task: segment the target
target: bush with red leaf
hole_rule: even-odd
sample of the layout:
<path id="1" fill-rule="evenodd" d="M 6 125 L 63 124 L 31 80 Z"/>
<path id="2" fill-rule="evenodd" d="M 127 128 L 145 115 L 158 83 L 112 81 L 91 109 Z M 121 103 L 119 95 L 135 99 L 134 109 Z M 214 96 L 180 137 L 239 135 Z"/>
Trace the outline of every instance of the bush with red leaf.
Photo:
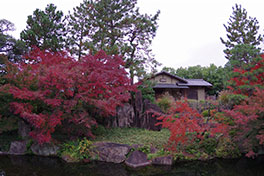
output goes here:
<path id="1" fill-rule="evenodd" d="M 242 67 L 238 68 L 235 68 L 233 71 L 233 76 L 229 82 L 230 82 L 230 86 L 228 87 L 233 93 L 237 94 L 241 94 L 249 96 L 253 95 L 253 91 L 254 92 L 256 88 L 264 89 L 264 54 L 259 57 L 254 63 L 248 64 L 246 68 Z"/>
<path id="2" fill-rule="evenodd" d="M 30 54 L 26 56 L 27 62 L 9 66 L 6 77 L 9 83 L 1 87 L 1 91 L 5 91 L 11 94 L 16 99 L 10 103 L 10 107 L 13 113 L 18 115 L 32 126 L 33 130 L 30 135 L 40 143 L 50 142 L 51 134 L 55 129 L 63 120 L 86 127 L 86 135 L 91 135 L 90 127 L 97 123 L 92 114 L 100 114 L 101 116 L 114 115 L 116 107 L 129 99 L 130 95 L 128 91 L 133 90 L 123 66 L 123 60 L 118 56 L 108 56 L 102 50 L 93 56 L 89 54 L 78 61 L 63 52 L 54 53 L 47 51 L 41 51 L 35 48 Z"/>
<path id="3" fill-rule="evenodd" d="M 221 134 L 227 135 L 227 125 L 219 123 L 215 120 L 211 119 L 205 120 L 198 112 L 190 107 L 186 100 L 184 101 L 177 101 L 173 103 L 168 112 L 168 114 L 160 116 L 158 119 L 163 121 L 156 125 L 161 125 L 166 128 L 170 129 L 170 136 L 168 146 L 170 151 L 176 151 L 184 149 L 184 147 L 194 143 L 198 138 L 202 142 L 205 137 L 213 137 L 218 134 L 223 135 Z"/>
<path id="4" fill-rule="evenodd" d="M 232 86 L 228 87 L 233 91 L 234 94 L 240 94 L 249 96 L 240 105 L 236 105 L 232 110 L 226 110 L 225 113 L 234 119 L 235 123 L 234 129 L 238 130 L 234 138 L 240 145 L 243 152 L 247 152 L 247 156 L 255 156 L 257 151 L 263 147 L 264 143 L 264 55 L 261 55 L 261 59 L 258 60 L 252 67 L 247 69 L 239 68 L 235 69 L 236 76 L 231 79 Z"/>
<path id="5" fill-rule="evenodd" d="M 259 147 L 264 145 L 264 90 L 262 89 L 256 88 L 256 90 L 252 96 L 248 97 L 246 101 L 239 105 L 235 106 L 233 110 L 231 110 L 225 111 L 226 115 L 230 116 L 234 119 L 235 123 L 235 124 L 234 128 L 238 130 L 235 136 L 235 140 L 240 144 L 244 151 L 245 152 L 247 152 L 247 156 L 254 156 L 256 151 L 258 151 Z"/>

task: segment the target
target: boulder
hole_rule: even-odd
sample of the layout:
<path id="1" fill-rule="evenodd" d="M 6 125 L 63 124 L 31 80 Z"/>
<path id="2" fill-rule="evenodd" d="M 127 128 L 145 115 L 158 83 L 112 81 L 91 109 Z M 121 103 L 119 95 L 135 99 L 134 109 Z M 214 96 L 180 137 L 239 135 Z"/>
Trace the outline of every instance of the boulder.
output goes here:
<path id="1" fill-rule="evenodd" d="M 8 155 L 9 153 L 8 152 L 4 152 L 0 151 L 0 155 Z"/>
<path id="2" fill-rule="evenodd" d="M 141 91 L 137 91 L 135 94 L 134 106 L 135 112 L 135 117 L 136 117 L 133 124 L 133 127 L 137 127 L 141 128 L 141 122 L 140 118 L 141 119 L 143 115 L 143 99 Z"/>
<path id="3" fill-rule="evenodd" d="M 112 126 L 115 127 L 122 127 L 120 128 L 127 127 L 132 127 L 135 120 L 135 115 L 134 111 L 133 106 L 128 103 L 125 103 L 124 105 L 117 108 L 117 116 Z"/>
<path id="4" fill-rule="evenodd" d="M 26 153 L 27 149 L 27 143 L 29 142 L 25 141 L 15 141 L 11 142 L 11 143 L 9 151 L 9 154 L 16 155 L 22 155 Z"/>
<path id="5" fill-rule="evenodd" d="M 37 155 L 46 156 L 53 156 L 57 155 L 57 153 L 59 149 L 59 147 L 54 144 L 52 144 L 46 143 L 41 145 L 36 143 L 31 146 L 31 151 L 32 149 L 33 154 Z"/>
<path id="6" fill-rule="evenodd" d="M 140 151 L 136 150 L 134 151 L 133 151 L 125 162 L 126 165 L 130 167 L 136 168 L 138 167 L 147 166 L 151 164 L 151 162 L 147 159 L 147 155 L 144 153 Z"/>
<path id="7" fill-rule="evenodd" d="M 1 170 L 0 171 L 0 176 L 6 176 L 6 175 L 5 171 Z"/>
<path id="8" fill-rule="evenodd" d="M 155 165 L 172 165 L 173 163 L 173 157 L 171 156 L 162 156 L 164 157 L 159 157 L 152 159 L 152 164 Z"/>
<path id="9" fill-rule="evenodd" d="M 144 107 L 145 111 L 142 117 L 141 119 L 140 117 L 140 127 L 143 128 L 150 130 L 159 131 L 161 130 L 161 125 L 156 126 L 156 123 L 160 122 L 157 118 L 162 112 L 160 108 L 155 104 L 151 103 L 148 99 L 144 100 Z"/>
<path id="10" fill-rule="evenodd" d="M 121 144 L 105 142 L 101 142 L 99 143 L 95 143 L 94 146 L 95 146 L 94 151 L 96 159 L 100 161 L 110 162 L 117 163 L 121 163 L 125 161 L 126 157 L 126 156 L 129 152 L 131 148 L 130 146 L 125 144 Z"/>
<path id="11" fill-rule="evenodd" d="M 18 123 L 18 132 L 19 136 L 20 136 L 24 139 L 29 139 L 29 134 L 31 130 L 29 125 L 27 124 L 22 120 L 21 119 Z"/>

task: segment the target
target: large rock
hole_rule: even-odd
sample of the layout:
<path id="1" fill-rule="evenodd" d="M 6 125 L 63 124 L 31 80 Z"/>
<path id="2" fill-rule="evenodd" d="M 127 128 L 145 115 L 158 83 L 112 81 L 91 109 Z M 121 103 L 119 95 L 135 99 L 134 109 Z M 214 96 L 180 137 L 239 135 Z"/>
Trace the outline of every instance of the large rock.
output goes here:
<path id="1" fill-rule="evenodd" d="M 129 157 L 125 162 L 125 163 L 127 166 L 135 168 L 149 165 L 152 163 L 147 159 L 147 155 L 144 153 L 140 151 L 136 150 L 132 152 Z"/>
<path id="2" fill-rule="evenodd" d="M 134 103 L 135 109 L 135 117 L 136 117 L 134 122 L 133 125 L 134 127 L 138 127 L 141 128 L 141 121 L 140 121 L 143 115 L 143 99 L 141 91 L 137 91 L 135 94 L 135 99 Z"/>
<path id="3" fill-rule="evenodd" d="M 33 154 L 37 155 L 46 156 L 53 156 L 57 155 L 57 153 L 59 149 L 59 147 L 54 144 L 52 144 L 46 143 L 41 145 L 36 143 L 31 146 L 31 151 L 32 149 Z"/>
<path id="4" fill-rule="evenodd" d="M 5 171 L 1 170 L 0 171 L 0 176 L 6 176 L 6 175 Z"/>
<path id="5" fill-rule="evenodd" d="M 162 112 L 160 108 L 155 104 L 152 103 L 148 100 L 144 100 L 144 103 L 142 98 L 142 94 L 139 90 L 135 95 L 135 99 L 132 104 L 126 103 L 124 105 L 117 108 L 116 118 L 114 118 L 109 126 L 122 128 L 125 127 L 135 127 L 158 131 L 161 130 L 161 125 L 157 126 L 156 125 L 157 121 L 158 122 L 157 118 Z"/>
<path id="6" fill-rule="evenodd" d="M 29 138 L 29 134 L 31 130 L 30 126 L 27 124 L 22 120 L 20 120 L 18 124 L 19 128 L 18 126 L 18 132 L 19 136 L 20 136 L 24 139 L 28 139 Z"/>
<path id="7" fill-rule="evenodd" d="M 159 157 L 155 158 L 152 160 L 152 164 L 157 165 L 172 165 L 173 163 L 173 157 L 171 156 L 162 156 L 164 157 Z"/>
<path id="8" fill-rule="evenodd" d="M 11 143 L 9 151 L 9 154 L 16 155 L 22 155 L 26 153 L 27 149 L 27 143 L 29 142 L 25 141 L 15 141 L 11 142 Z"/>
<path id="9" fill-rule="evenodd" d="M 96 159 L 100 161 L 110 162 L 117 163 L 121 163 L 125 161 L 126 157 L 126 156 L 129 152 L 131 148 L 129 145 L 113 143 L 103 142 L 99 142 L 101 143 L 96 143 L 94 144 L 95 148 L 94 149 L 94 153 L 95 153 L 97 158 Z"/>
<path id="10" fill-rule="evenodd" d="M 117 116 L 112 126 L 115 127 L 122 127 L 120 128 L 127 127 L 132 127 L 135 120 L 135 115 L 134 111 L 133 106 L 128 103 L 125 103 L 124 105 L 117 108 Z"/>
<path id="11" fill-rule="evenodd" d="M 156 126 L 157 123 L 161 121 L 157 120 L 157 116 L 158 118 L 160 113 L 161 114 L 162 112 L 160 108 L 155 104 L 151 103 L 148 99 L 144 100 L 144 107 L 145 111 L 141 119 L 139 120 L 141 121 L 140 124 L 141 124 L 140 127 L 143 128 L 156 131 L 160 131 L 161 129 L 161 125 Z"/>

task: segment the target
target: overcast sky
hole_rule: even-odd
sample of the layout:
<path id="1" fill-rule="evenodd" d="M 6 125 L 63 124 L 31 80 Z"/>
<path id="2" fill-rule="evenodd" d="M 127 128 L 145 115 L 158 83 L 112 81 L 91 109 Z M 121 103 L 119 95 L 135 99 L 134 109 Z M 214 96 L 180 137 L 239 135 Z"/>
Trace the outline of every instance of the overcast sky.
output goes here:
<path id="1" fill-rule="evenodd" d="M 264 15 L 263 10 L 264 4 L 264 0 L 178 0 L 138 0 L 138 5 L 140 9 L 141 13 L 155 14 L 157 10 L 161 11 L 160 17 L 158 22 L 159 26 L 156 37 L 153 41 L 152 49 L 156 59 L 165 66 L 173 67 L 175 68 L 199 65 L 204 66 L 208 66 L 212 63 L 218 66 L 224 66 L 227 60 L 225 58 L 223 52 L 224 46 L 220 41 L 220 36 L 225 38 L 226 34 L 225 28 L 222 25 L 227 23 L 232 12 L 232 7 L 237 3 L 247 10 L 249 16 L 256 17 L 261 28 L 259 32 L 264 35 L 263 26 L 264 28 Z M 0 19 L 6 19 L 14 23 L 16 27 L 16 31 L 11 34 L 16 38 L 19 38 L 19 34 L 26 26 L 27 15 L 32 15 L 34 10 L 37 8 L 44 10 L 47 4 L 52 3 L 56 5 L 58 9 L 63 11 L 65 15 L 74 7 L 79 5 L 83 0 L 2 0 L 0 8 Z"/>

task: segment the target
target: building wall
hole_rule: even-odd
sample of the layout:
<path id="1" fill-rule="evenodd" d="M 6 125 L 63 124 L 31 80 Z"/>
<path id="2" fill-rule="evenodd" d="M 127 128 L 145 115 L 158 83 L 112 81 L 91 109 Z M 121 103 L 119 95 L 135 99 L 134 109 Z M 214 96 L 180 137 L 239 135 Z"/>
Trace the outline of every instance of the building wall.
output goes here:
<path id="1" fill-rule="evenodd" d="M 205 88 L 201 87 L 198 87 L 198 100 L 205 100 Z"/>
<path id="2" fill-rule="evenodd" d="M 182 90 L 178 89 L 172 90 L 174 89 L 157 89 L 155 90 L 156 96 L 157 99 L 159 97 L 166 92 L 170 93 L 173 96 L 177 99 L 178 99 L 182 96 L 188 98 L 188 99 L 205 100 L 205 88 L 203 87 L 190 87 L 190 89 L 184 89 Z M 156 77 L 149 79 L 152 81 L 153 81 L 158 84 L 175 84 L 180 81 L 176 79 L 165 74 L 161 74 L 163 75 L 154 76 Z"/>
<path id="3" fill-rule="evenodd" d="M 187 98 L 189 99 L 198 100 L 205 100 L 205 88 L 203 87 L 190 87 L 190 88 L 186 90 L 187 94 Z"/>
<path id="4" fill-rule="evenodd" d="M 165 75 L 159 75 L 151 79 L 152 80 L 156 82 L 158 84 L 175 84 L 180 81 L 178 81 L 178 80 L 164 74 Z"/>

